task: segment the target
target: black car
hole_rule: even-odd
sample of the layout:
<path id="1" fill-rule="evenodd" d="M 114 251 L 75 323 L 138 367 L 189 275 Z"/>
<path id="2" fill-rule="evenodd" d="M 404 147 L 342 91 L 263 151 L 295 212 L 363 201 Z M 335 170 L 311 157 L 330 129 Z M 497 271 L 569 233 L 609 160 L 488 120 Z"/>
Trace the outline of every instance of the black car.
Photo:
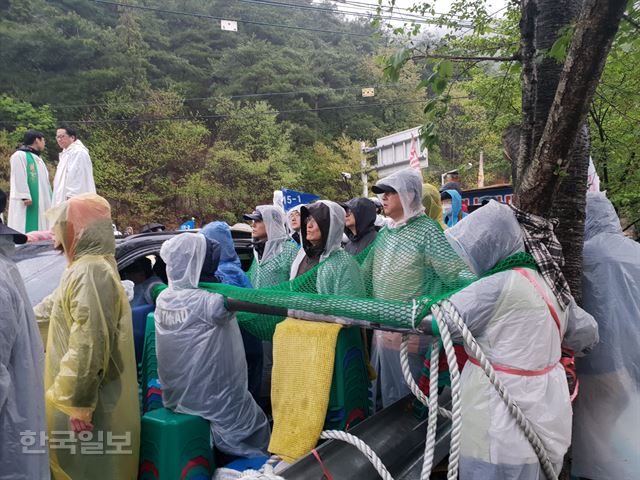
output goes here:
<path id="1" fill-rule="evenodd" d="M 32 306 L 37 305 L 59 285 L 61 277 L 67 265 L 67 259 L 61 252 L 54 250 L 51 240 L 17 246 L 13 258 L 23 279 Z M 129 236 L 123 239 L 116 239 L 116 260 L 120 271 L 130 265 L 137 259 L 141 257 L 149 257 L 154 264 L 159 255 L 160 249 L 164 242 L 186 231 L 166 231 L 162 232 L 148 233 Z M 234 226 L 231 230 L 235 248 L 240 258 L 243 269 L 248 270 L 253 258 L 250 231 Z M 48 325 L 39 323 L 39 328 L 45 344 Z"/>

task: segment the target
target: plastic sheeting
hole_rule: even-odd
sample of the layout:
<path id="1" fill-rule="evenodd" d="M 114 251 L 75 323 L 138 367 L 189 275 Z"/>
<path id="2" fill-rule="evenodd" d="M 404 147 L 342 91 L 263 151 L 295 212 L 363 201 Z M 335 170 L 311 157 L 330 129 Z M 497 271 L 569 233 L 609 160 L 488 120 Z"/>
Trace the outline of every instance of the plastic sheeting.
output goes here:
<path id="1" fill-rule="evenodd" d="M 49 479 L 49 461 L 46 446 L 40 443 L 41 435 L 46 434 L 46 422 L 44 402 L 43 376 L 44 366 L 44 351 L 35 318 L 20 275 L 10 256 L 14 246 L 12 236 L 2 235 L 0 240 L 0 316 L 2 320 L 0 324 L 0 446 L 0 479 L 5 480 Z M 34 446 L 26 448 L 31 452 L 23 452 L 23 442 L 34 440 Z M 27 438 L 22 437 L 21 432 L 34 432 Z"/>
<path id="2" fill-rule="evenodd" d="M 600 341 L 588 356 L 576 360 L 580 391 L 575 405 L 572 471 L 573 475 L 599 480 L 610 479 L 640 479 L 640 245 L 624 236 L 614 208 L 604 193 L 587 193 L 587 200 L 584 253 L 583 258 L 583 308 L 593 315 L 599 326 Z"/>
<path id="3" fill-rule="evenodd" d="M 157 298 L 155 315 L 156 329 L 156 343 L 159 380 L 163 387 L 163 402 L 166 407 L 178 412 L 201 416 L 211 421 L 211 436 L 215 447 L 227 454 L 239 456 L 265 455 L 270 435 L 267 418 L 250 395 L 247 385 L 247 367 L 241 335 L 235 316 L 224 308 L 223 296 L 206 292 L 197 288 L 206 252 L 206 238 L 200 234 L 184 233 L 164 243 L 160 253 L 167 266 L 169 285 Z"/>
<path id="4" fill-rule="evenodd" d="M 524 275 L 514 270 L 507 270 L 481 279 L 452 296 L 451 301 L 457 308 L 469 329 L 492 364 L 514 370 L 510 373 L 498 371 L 498 376 L 541 438 L 558 473 L 571 440 L 571 407 L 565 371 L 559 362 L 561 355 L 561 334 L 568 337 L 572 334 L 568 326 L 578 317 L 589 324 L 590 328 L 572 329 L 581 333 L 572 341 L 580 349 L 589 348 L 597 339 L 597 329 L 594 320 L 583 312 L 575 315 L 576 306 L 563 311 L 552 292 L 538 273 L 532 270 L 527 270 L 546 295 L 558 314 L 561 332 L 553 319 L 543 298 Z M 523 480 L 536 480 L 544 478 L 537 456 L 481 368 L 469 362 L 463 370 L 461 379 L 462 423 L 461 480 L 474 479 L 517 478 Z M 492 202 L 445 232 L 447 238 L 476 274 L 482 275 L 500 261 L 525 248 L 518 223 L 509 206 Z M 462 339 L 457 328 L 451 325 L 454 340 Z M 520 375 L 518 371 L 539 371 L 534 375 Z"/>
<path id="5" fill-rule="evenodd" d="M 109 204 L 102 198 L 94 194 L 84 194 L 71 199 L 49 212 L 56 241 L 63 246 L 69 264 L 57 289 L 35 309 L 38 316 L 50 319 L 45 368 L 46 409 L 51 445 L 53 432 L 70 432 L 69 418 L 73 417 L 93 424 L 92 441 L 97 442 L 100 432 L 105 440 L 104 447 L 98 454 L 84 454 L 82 449 L 51 448 L 50 453 L 52 473 L 55 479 L 90 478 L 98 472 L 105 478 L 135 478 L 138 467 L 139 435 L 139 408 L 131 314 L 128 300 L 121 284 L 115 261 L 115 243 L 112 230 Z M 113 455 L 114 442 L 119 443 L 124 453 Z"/>

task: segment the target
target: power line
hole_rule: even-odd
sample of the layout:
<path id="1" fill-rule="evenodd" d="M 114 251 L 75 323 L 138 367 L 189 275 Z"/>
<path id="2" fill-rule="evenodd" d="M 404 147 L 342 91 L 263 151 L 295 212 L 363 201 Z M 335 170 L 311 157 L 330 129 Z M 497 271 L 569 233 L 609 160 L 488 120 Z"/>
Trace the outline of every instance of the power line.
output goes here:
<path id="1" fill-rule="evenodd" d="M 409 13 L 404 13 L 400 15 L 419 17 L 423 16 L 414 12 L 416 11 L 410 8 L 398 7 L 399 6 L 382 5 L 377 3 L 373 4 L 364 2 L 345 0 L 331 0 L 336 4 L 351 6 L 355 8 L 363 8 L 367 9 L 371 11 L 377 11 L 379 7 L 383 12 L 385 8 L 390 12 L 403 11 Z M 442 13 L 434 12 L 434 14 L 439 16 L 460 17 L 457 15 L 453 15 L 449 13 Z"/>
<path id="2" fill-rule="evenodd" d="M 61 120 L 60 123 L 81 124 L 120 123 L 153 123 L 165 121 L 192 121 L 218 119 L 241 118 L 248 118 L 265 115 L 278 115 L 292 113 L 303 113 L 367 108 L 376 107 L 382 107 L 415 104 L 428 102 L 428 98 L 427 99 L 415 100 L 396 102 L 383 102 L 363 104 L 353 104 L 304 109 L 296 109 L 261 112 L 252 112 L 245 115 L 223 114 L 177 117 L 168 117 L 149 119 L 141 119 L 137 118 L 127 119 L 108 119 L 86 120 Z M 24 122 L 8 121 L 0 121 L 0 124 L 19 125 L 25 124 Z M 451 97 L 452 100 L 459 99 L 465 99 L 472 98 L 469 96 Z"/>
<path id="3" fill-rule="evenodd" d="M 131 5 L 104 0 L 92 0 L 97 3 L 126 8 L 169 14 L 184 16 L 210 19 L 217 20 L 233 21 L 246 24 L 261 26 L 275 27 L 289 29 L 309 31 L 342 35 L 362 37 L 371 37 L 371 34 L 364 34 L 352 32 L 329 30 L 307 27 L 303 27 L 246 20 L 236 19 L 232 19 L 205 14 L 190 12 L 183 12 L 139 5 Z"/>
<path id="4" fill-rule="evenodd" d="M 281 92 L 271 92 L 230 95 L 214 95 L 206 97 L 193 97 L 181 99 L 175 99 L 184 102 L 224 99 L 229 99 L 256 98 L 284 96 L 303 94 L 313 95 L 325 92 L 339 92 L 351 90 L 356 90 L 364 88 L 390 88 L 415 87 L 414 83 L 383 83 L 381 84 L 374 84 L 354 85 L 346 87 L 333 88 L 329 87 L 320 87 L 316 90 L 308 90 Z M 134 101 L 114 102 L 106 102 L 87 104 L 52 104 L 47 106 L 54 109 L 63 109 L 97 107 L 113 105 L 139 105 L 165 103 L 171 103 L 171 101 L 144 100 Z"/>
<path id="5" fill-rule="evenodd" d="M 348 8 L 356 8 L 356 11 L 345 10 L 341 10 L 334 8 L 329 8 L 317 6 L 296 4 L 279 2 L 271 0 L 236 0 L 245 3 L 283 8 L 293 8 L 303 10 L 326 12 L 338 15 L 349 15 L 370 18 L 378 17 L 384 20 L 393 21 L 400 21 L 411 22 L 421 24 L 434 24 L 440 22 L 437 18 L 411 14 L 386 15 L 382 14 L 378 15 L 376 11 L 371 10 L 365 11 L 361 10 L 361 7 L 347 5 Z"/>

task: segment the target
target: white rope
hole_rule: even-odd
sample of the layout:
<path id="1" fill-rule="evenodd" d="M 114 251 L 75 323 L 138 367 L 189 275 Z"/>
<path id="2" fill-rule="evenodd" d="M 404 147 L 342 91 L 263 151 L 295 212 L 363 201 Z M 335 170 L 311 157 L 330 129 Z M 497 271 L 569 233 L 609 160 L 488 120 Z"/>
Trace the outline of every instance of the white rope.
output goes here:
<path id="1" fill-rule="evenodd" d="M 456 480 L 458 476 L 462 428 L 461 413 L 460 374 L 448 324 L 445 317 L 449 318 L 461 333 L 466 346 L 476 359 L 530 443 L 540 462 L 544 472 L 549 480 L 557 480 L 557 476 L 544 445 L 530 423 L 497 376 L 493 368 L 453 304 L 447 300 L 432 306 L 432 312 L 436 320 L 448 362 L 451 381 L 452 412 L 438 405 L 437 395 L 438 385 L 439 346 L 437 338 L 433 343 L 430 368 L 430 398 L 419 389 L 411 373 L 408 358 L 408 334 L 403 334 L 400 352 L 400 359 L 403 375 L 411 391 L 421 403 L 429 408 L 429 414 L 421 480 L 428 480 L 431 474 L 437 429 L 437 413 L 452 419 L 452 428 L 448 472 L 448 480 Z M 361 439 L 345 432 L 331 430 L 322 432 L 320 438 L 338 440 L 351 444 L 366 456 L 383 480 L 394 480 L 376 453 Z M 273 474 L 273 466 L 267 464 L 256 474 L 263 475 L 242 477 L 248 479 L 279 480 L 283 478 Z"/>
<path id="2" fill-rule="evenodd" d="M 416 321 L 415 323 L 417 313 L 418 305 L 418 303 L 415 298 L 413 299 L 412 300 L 412 314 L 411 323 L 413 328 L 415 329 L 416 327 Z"/>
<path id="3" fill-rule="evenodd" d="M 320 438 L 325 439 L 330 439 L 339 440 L 350 444 L 356 448 L 367 457 L 378 473 L 383 480 L 393 480 L 393 478 L 375 452 L 363 441 L 359 438 L 346 432 L 334 430 L 322 431 Z"/>
<path id="4" fill-rule="evenodd" d="M 429 398 L 420 389 L 414 379 L 410 369 L 408 358 L 408 334 L 403 334 L 400 352 L 400 360 L 402 372 L 405 380 L 412 394 L 424 405 L 428 407 L 429 405 Z M 451 412 L 443 407 L 438 406 L 438 413 L 447 418 L 451 418 Z"/>
<path id="5" fill-rule="evenodd" d="M 452 425 L 448 471 L 448 480 L 456 480 L 458 477 L 462 432 L 461 396 L 460 373 L 458 367 L 457 359 L 451 338 L 448 325 L 444 318 L 439 305 L 434 305 L 432 308 L 437 322 L 446 355 L 449 368 L 451 387 L 452 409 Z"/>
<path id="6" fill-rule="evenodd" d="M 448 318 L 451 319 L 460 331 L 463 337 L 465 345 L 476 359 L 501 398 L 529 441 L 541 464 L 543 471 L 549 480 L 557 480 L 557 476 L 543 443 L 531 424 L 517 404 L 511 397 L 504 385 L 497 376 L 495 371 L 461 317 L 452 303 L 446 300 L 440 303 Z"/>
<path id="7" fill-rule="evenodd" d="M 274 473 L 274 467 L 266 463 L 259 471 L 253 470 L 247 470 L 243 472 L 241 477 L 239 477 L 239 480 L 285 480 L 284 478 Z"/>
<path id="8" fill-rule="evenodd" d="M 421 476 L 421 480 L 429 480 L 431 475 L 436 437 L 438 414 L 438 396 L 439 354 L 440 350 L 438 337 L 433 338 L 430 362 L 430 389 L 427 433 L 426 437 L 422 471 Z"/>

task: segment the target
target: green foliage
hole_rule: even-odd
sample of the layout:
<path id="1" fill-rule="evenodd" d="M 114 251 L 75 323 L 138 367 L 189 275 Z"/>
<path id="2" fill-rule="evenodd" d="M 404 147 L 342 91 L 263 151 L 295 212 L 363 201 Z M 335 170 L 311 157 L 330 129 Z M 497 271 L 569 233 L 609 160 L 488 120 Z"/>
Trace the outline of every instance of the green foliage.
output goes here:
<path id="1" fill-rule="evenodd" d="M 29 129 L 35 129 L 44 132 L 55 127 L 55 120 L 50 108 L 46 105 L 38 108 L 33 107 L 30 103 L 17 100 L 5 94 L 0 94 L 0 124 L 4 124 L 8 126 L 8 137 L 16 146 L 20 141 L 24 133 Z"/>
<path id="2" fill-rule="evenodd" d="M 168 93 L 148 90 L 140 93 L 148 103 L 136 110 L 128 104 L 118 103 L 126 100 L 133 101 L 138 99 L 121 91 L 116 96 L 120 102 L 111 99 L 101 112 L 92 119 L 96 123 L 92 125 L 89 136 L 84 140 L 93 158 L 94 175 L 98 192 L 112 202 L 114 220 L 120 225 L 132 225 L 137 227 L 145 223 L 161 220 L 170 224 L 179 224 L 185 214 L 183 193 L 190 173 L 205 169 L 206 139 L 209 133 L 204 125 L 190 121 L 170 122 L 162 121 L 163 117 L 177 114 L 180 108 L 178 98 Z M 124 120 L 121 124 L 110 120 Z"/>
<path id="3" fill-rule="evenodd" d="M 567 54 L 575 29 L 575 23 L 567 25 L 560 29 L 558 37 L 547 53 L 547 56 L 562 64 L 565 62 Z"/>
<path id="4" fill-rule="evenodd" d="M 592 156 L 601 181 L 601 188 L 605 190 L 623 218 L 629 221 L 634 221 L 639 217 L 640 207 L 640 137 L 637 132 L 637 126 L 640 121 L 640 97 L 638 93 L 640 86 L 640 39 L 637 28 L 628 22 L 623 21 L 610 53 L 590 111 L 589 119 L 591 128 Z M 632 7 L 627 12 L 637 23 L 640 19 L 640 12 Z"/>

